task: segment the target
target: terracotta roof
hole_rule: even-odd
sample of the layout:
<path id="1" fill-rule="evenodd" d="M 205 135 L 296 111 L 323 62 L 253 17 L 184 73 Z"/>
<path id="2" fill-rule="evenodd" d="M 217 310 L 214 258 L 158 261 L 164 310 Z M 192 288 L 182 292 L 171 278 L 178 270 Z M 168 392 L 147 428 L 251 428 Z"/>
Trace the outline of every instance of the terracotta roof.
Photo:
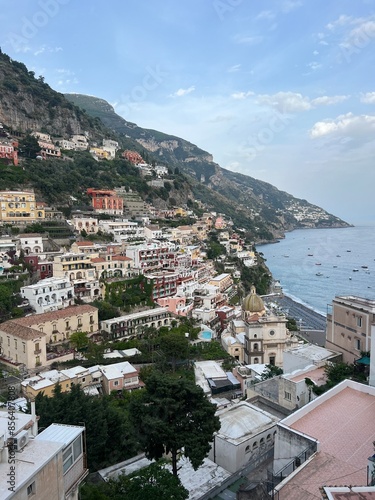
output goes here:
<path id="1" fill-rule="evenodd" d="M 348 484 L 360 486 L 366 484 L 367 478 L 367 459 L 373 452 L 372 444 L 375 438 L 375 396 L 370 392 L 357 390 L 348 386 L 319 405 L 312 404 L 312 409 L 290 425 L 291 428 L 318 439 L 320 443 L 320 451 L 312 461 L 296 475 L 279 491 L 279 500 L 296 500 L 318 498 L 319 487 L 323 485 L 341 485 Z M 323 396 L 314 401 L 318 402 Z"/>
<path id="2" fill-rule="evenodd" d="M 38 330 L 21 325 L 18 322 L 18 320 L 10 320 L 0 324 L 0 330 L 7 334 L 20 338 L 24 340 L 30 340 L 41 337 L 45 336 L 46 334 Z"/>
<path id="3" fill-rule="evenodd" d="M 107 262 L 107 260 L 103 258 L 99 257 L 94 257 L 96 258 L 91 258 L 91 262 L 94 263 L 103 263 Z"/>
<path id="4" fill-rule="evenodd" d="M 126 256 L 119 256 L 117 255 L 112 258 L 113 262 L 114 260 L 123 261 L 131 261 L 134 260 Z"/>
<path id="5" fill-rule="evenodd" d="M 98 309 L 94 307 L 86 304 L 82 305 L 68 307 L 64 309 L 43 313 L 16 319 L 17 320 L 11 320 L 8 322 L 13 322 L 19 325 L 31 327 L 45 322 L 57 320 L 63 318 L 68 318 L 72 316 L 75 316 L 86 313 L 95 313 Z"/>

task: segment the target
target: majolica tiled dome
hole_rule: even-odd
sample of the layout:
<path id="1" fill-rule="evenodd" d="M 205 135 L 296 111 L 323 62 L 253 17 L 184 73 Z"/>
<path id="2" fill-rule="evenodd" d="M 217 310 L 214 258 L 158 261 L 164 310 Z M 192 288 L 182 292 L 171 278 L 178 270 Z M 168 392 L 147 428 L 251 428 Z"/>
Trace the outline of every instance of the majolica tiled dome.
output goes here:
<path id="1" fill-rule="evenodd" d="M 247 312 L 254 313 L 262 313 L 266 310 L 265 309 L 264 303 L 260 296 L 256 294 L 256 290 L 254 285 L 253 287 L 252 285 L 250 293 L 244 298 L 242 306 L 242 310 Z"/>

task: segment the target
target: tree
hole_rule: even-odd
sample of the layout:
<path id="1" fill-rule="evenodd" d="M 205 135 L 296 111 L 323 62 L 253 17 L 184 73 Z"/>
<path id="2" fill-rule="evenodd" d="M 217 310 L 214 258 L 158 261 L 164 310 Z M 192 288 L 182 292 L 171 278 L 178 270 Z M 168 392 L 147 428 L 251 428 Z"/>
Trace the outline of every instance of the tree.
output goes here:
<path id="1" fill-rule="evenodd" d="M 69 339 L 69 342 L 73 345 L 76 350 L 80 350 L 83 349 L 88 346 L 89 342 L 88 336 L 87 332 L 85 332 L 77 331 L 72 334 Z"/>
<path id="2" fill-rule="evenodd" d="M 283 374 L 283 370 L 280 368 L 276 366 L 269 364 L 267 364 L 261 376 L 261 379 L 264 380 L 272 378 L 279 375 Z"/>
<path id="3" fill-rule="evenodd" d="M 159 459 L 165 454 L 171 453 L 173 474 L 177 477 L 177 462 L 179 453 L 184 454 L 190 461 L 195 470 L 202 464 L 209 451 L 214 434 L 220 429 L 220 419 L 215 415 L 216 407 L 206 399 L 202 389 L 192 382 L 184 378 L 177 379 L 155 372 L 149 376 L 145 382 L 145 389 L 139 392 L 135 398 L 131 400 L 129 410 L 130 417 L 147 457 L 151 459 Z"/>
<path id="4" fill-rule="evenodd" d="M 35 159 L 38 154 L 40 153 L 40 149 L 41 149 L 36 138 L 35 137 L 30 135 L 27 135 L 20 141 L 19 146 L 19 152 L 20 156 L 25 156 L 23 157 Z"/>
<path id="5" fill-rule="evenodd" d="M 115 479 L 110 479 L 107 483 L 103 483 L 99 485 L 85 485 L 81 490 L 81 500 L 120 500 L 127 498 L 134 500 L 142 500 L 146 499 L 161 500 L 184 500 L 188 498 L 189 493 L 182 485 L 179 479 L 166 469 L 163 463 L 152 463 L 151 465 L 129 475 L 120 475 Z"/>
<path id="6" fill-rule="evenodd" d="M 178 333 L 172 333 L 168 332 L 168 333 L 160 338 L 160 348 L 166 356 L 167 360 L 171 360 L 172 366 L 173 371 L 175 371 L 176 365 L 177 360 L 183 360 L 188 357 L 189 341 L 185 336 Z"/>

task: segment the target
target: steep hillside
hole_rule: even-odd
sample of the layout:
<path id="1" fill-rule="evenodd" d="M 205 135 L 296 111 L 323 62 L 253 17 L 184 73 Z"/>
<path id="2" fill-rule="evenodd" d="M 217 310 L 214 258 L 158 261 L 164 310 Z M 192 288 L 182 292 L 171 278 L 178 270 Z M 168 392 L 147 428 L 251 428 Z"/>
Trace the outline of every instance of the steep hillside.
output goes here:
<path id="1" fill-rule="evenodd" d="M 170 167 L 171 174 L 165 187 L 151 188 L 144 179 L 139 183 L 140 173 L 133 171 L 125 161 L 119 158 L 112 162 L 107 161 L 95 162 L 89 154 L 72 154 L 69 162 L 54 160 L 37 163 L 24 159 L 26 168 L 21 170 L 0 164 L 0 182 L 3 189 L 27 186 L 36 188 L 48 202 L 67 204 L 71 196 L 85 201 L 85 187 L 117 187 L 127 183 L 146 200 L 158 206 L 192 203 L 195 198 L 204 203 L 204 208 L 226 214 L 231 217 L 235 225 L 248 231 L 254 240 L 268 240 L 282 236 L 285 231 L 300 227 L 319 227 L 346 226 L 345 222 L 319 208 L 279 190 L 267 183 L 222 168 L 214 162 L 210 154 L 184 139 L 153 130 L 143 129 L 117 115 L 111 105 L 104 100 L 95 97 L 73 94 L 64 95 L 55 91 L 45 83 L 43 77 L 36 78 L 33 72 L 28 70 L 24 64 L 13 60 L 0 51 L 0 120 L 8 134 L 21 137 L 34 130 L 49 133 L 56 142 L 73 134 L 87 132 L 91 144 L 101 142 L 104 137 L 117 140 L 122 147 L 137 150 L 150 162 L 162 163 Z"/>
<path id="2" fill-rule="evenodd" d="M 67 98 L 76 105 L 83 108 L 94 117 L 99 117 L 106 126 L 124 138 L 135 141 L 159 161 L 181 169 L 185 173 L 192 177 L 192 188 L 196 197 L 210 203 L 216 210 L 221 211 L 227 210 L 228 214 L 233 212 L 234 219 L 242 221 L 244 225 L 249 226 L 253 229 L 262 226 L 261 232 L 264 233 L 266 224 L 268 233 L 278 236 L 285 231 L 298 227 L 345 227 L 347 223 L 320 208 L 310 204 L 305 200 L 300 200 L 285 192 L 279 190 L 270 184 L 245 175 L 230 171 L 221 167 L 213 161 L 212 155 L 193 144 L 181 138 L 150 129 L 144 129 L 128 121 L 116 114 L 114 108 L 105 100 L 95 97 L 78 94 L 66 94 Z M 223 195 L 218 198 L 217 194 Z"/>
<path id="3" fill-rule="evenodd" d="M 0 51 L 0 122 L 6 125 L 11 132 L 27 133 L 35 130 L 42 131 L 57 136 L 68 136 L 72 134 L 79 134 L 89 129 L 93 138 L 103 136 L 104 127 L 100 120 L 94 118 L 85 113 L 81 109 L 65 99 L 64 95 L 53 90 L 49 85 L 45 83 L 43 77 L 35 78 L 34 72 L 28 70 L 24 64 L 13 60 Z"/>

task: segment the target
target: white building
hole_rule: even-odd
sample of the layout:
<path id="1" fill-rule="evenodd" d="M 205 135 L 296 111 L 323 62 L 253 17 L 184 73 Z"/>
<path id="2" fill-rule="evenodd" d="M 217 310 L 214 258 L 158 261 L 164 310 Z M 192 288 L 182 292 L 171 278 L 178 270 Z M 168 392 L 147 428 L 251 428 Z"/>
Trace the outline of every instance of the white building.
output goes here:
<path id="1" fill-rule="evenodd" d="M 247 402 L 242 402 L 237 405 L 216 412 L 220 419 L 221 426 L 219 431 L 215 434 L 213 443 L 208 458 L 227 470 L 233 473 L 235 473 L 255 459 L 264 455 L 268 451 L 272 452 L 276 431 L 276 424 L 280 420 L 273 415 Z"/>
<path id="2" fill-rule="evenodd" d="M 29 285 L 21 288 L 20 292 L 22 297 L 28 300 L 30 305 L 38 314 L 65 308 L 74 304 L 74 288 L 68 278 L 52 278 L 54 277 L 44 279 L 33 285 Z"/>
<path id="3" fill-rule="evenodd" d="M 112 221 L 108 220 L 101 220 L 99 223 L 99 229 L 104 232 L 111 234 L 113 234 L 115 242 L 120 243 L 130 240 L 135 239 L 145 239 L 144 227 L 140 225 L 136 222 L 125 219 Z"/>
<path id="4" fill-rule="evenodd" d="M 26 234 L 21 234 L 17 237 L 19 241 L 19 244 L 25 255 L 34 254 L 38 254 L 43 252 L 43 238 L 41 234 L 35 233 L 24 233 Z"/>
<path id="5" fill-rule="evenodd" d="M 78 500 L 78 487 L 88 473 L 86 466 L 86 455 L 84 435 L 85 427 L 57 424 L 53 424 L 39 434 L 35 409 L 31 415 L 16 411 L 13 401 L 9 401 L 7 411 L 0 411 L 0 500 L 12 499 L 19 500 L 27 499 L 50 500 Z"/>

